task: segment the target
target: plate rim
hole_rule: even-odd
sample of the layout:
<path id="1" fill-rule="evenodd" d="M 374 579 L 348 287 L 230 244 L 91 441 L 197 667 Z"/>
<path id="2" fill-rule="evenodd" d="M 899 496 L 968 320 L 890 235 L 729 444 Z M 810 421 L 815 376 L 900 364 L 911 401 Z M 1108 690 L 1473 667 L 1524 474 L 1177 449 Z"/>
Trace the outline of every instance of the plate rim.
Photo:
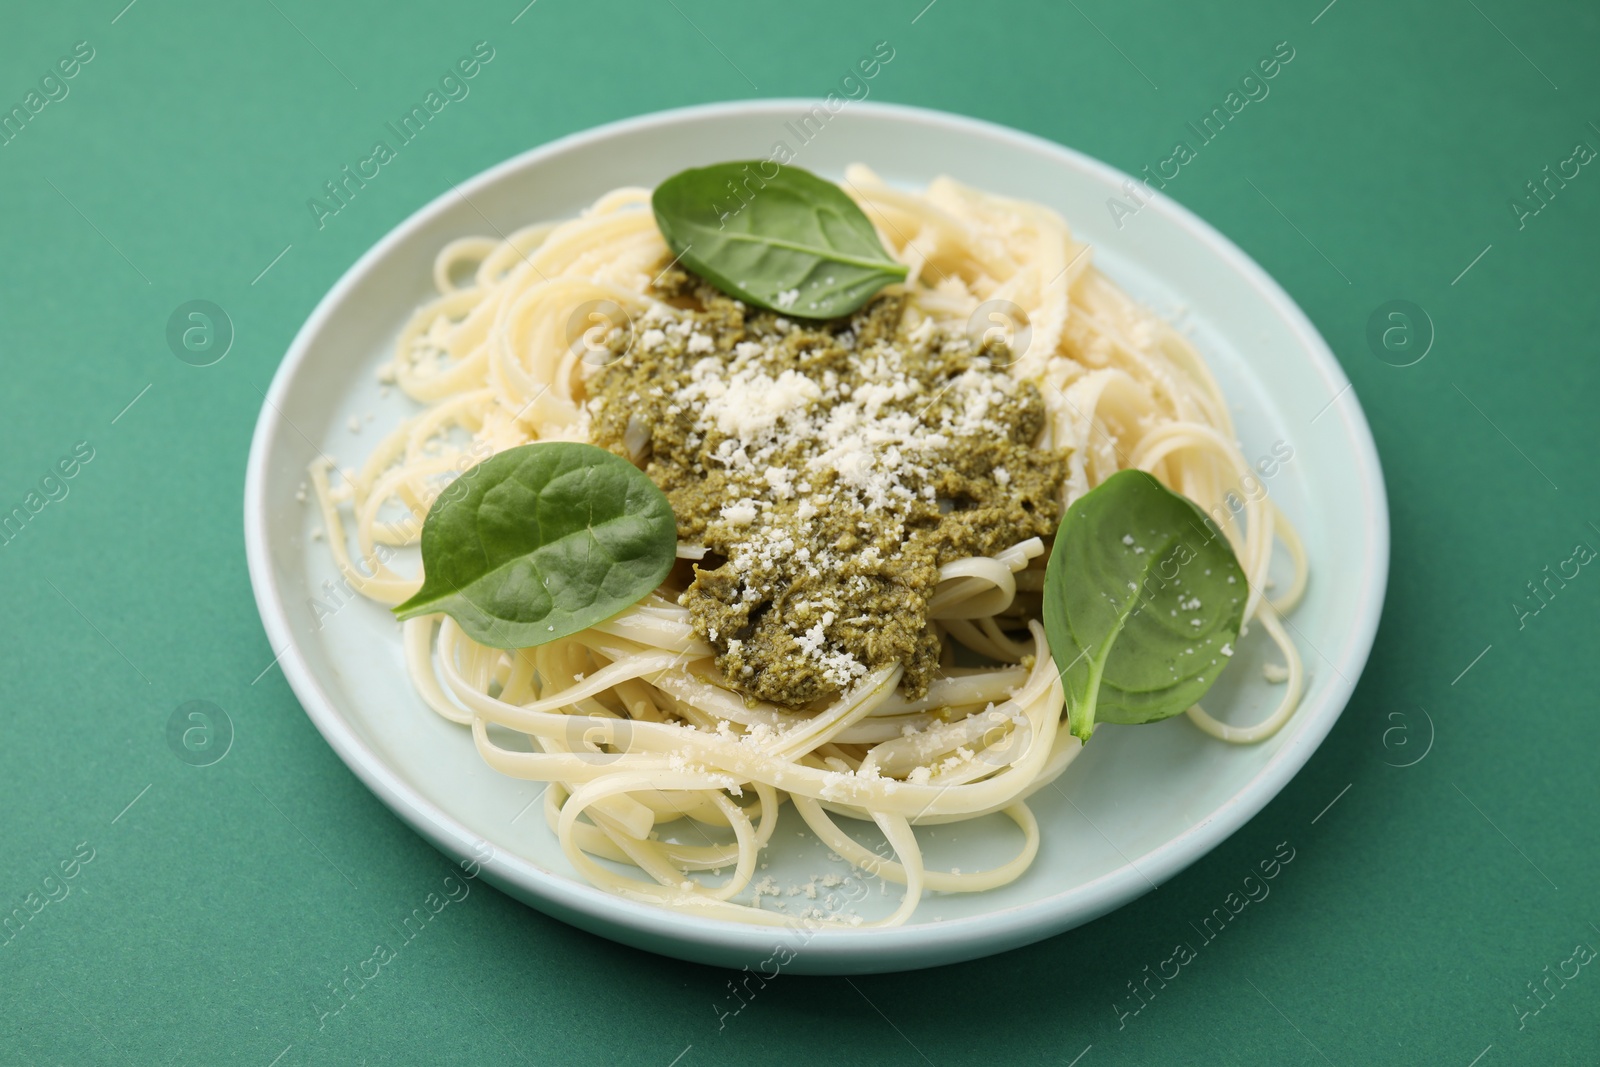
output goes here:
<path id="1" fill-rule="evenodd" d="M 765 113 L 786 115 L 825 103 L 815 98 L 770 98 L 707 103 L 652 112 L 588 128 L 525 150 L 455 184 L 408 215 L 361 255 L 320 299 L 291 341 L 265 395 L 251 439 L 244 486 L 244 531 L 248 573 L 270 646 L 283 649 L 277 661 L 305 713 L 345 765 L 393 812 L 442 852 L 481 863 L 482 875 L 499 886 L 513 885 L 566 921 L 611 938 L 604 928 L 620 926 L 642 936 L 652 950 L 686 958 L 740 958 L 766 951 L 790 926 L 747 926 L 627 900 L 498 849 L 410 788 L 356 733 L 316 677 L 302 653 L 275 581 L 267 535 L 267 466 L 284 423 L 280 404 L 311 350 L 311 342 L 365 274 L 411 234 L 456 203 L 508 175 L 577 147 L 661 126 Z M 1347 436 L 1356 445 L 1352 458 L 1366 511 L 1362 529 L 1369 560 L 1347 639 L 1331 663 L 1338 679 L 1310 714 L 1310 722 L 1215 810 L 1152 849 L 1085 883 L 1033 901 L 944 922 L 875 929 L 807 932 L 802 972 L 823 973 L 910 969 L 973 958 L 1051 937 L 1125 905 L 1212 851 L 1263 809 L 1307 763 L 1344 711 L 1370 655 L 1386 593 L 1390 559 L 1390 528 L 1385 484 L 1372 433 L 1351 382 L 1321 334 L 1281 285 L 1234 242 L 1178 201 L 1162 196 L 1148 204 L 1214 253 L 1276 312 L 1328 386 Z M 995 122 L 930 108 L 862 100 L 851 109 L 935 129 L 955 130 L 1017 144 L 1119 185 L 1132 176 L 1081 151 Z"/>

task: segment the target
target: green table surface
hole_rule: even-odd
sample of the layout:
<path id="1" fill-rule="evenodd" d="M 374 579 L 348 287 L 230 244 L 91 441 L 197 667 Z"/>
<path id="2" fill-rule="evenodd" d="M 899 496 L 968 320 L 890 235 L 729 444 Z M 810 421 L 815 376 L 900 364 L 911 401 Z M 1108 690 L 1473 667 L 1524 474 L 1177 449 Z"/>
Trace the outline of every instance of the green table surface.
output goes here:
<path id="1" fill-rule="evenodd" d="M 1357 1 L 980 4 L 970 0 L 754 5 L 712 0 L 418 3 L 99 1 L 5 6 L 0 13 L 0 111 L 43 104 L 0 149 L 0 511 L 45 502 L 0 549 L 6 664 L 0 772 L 0 909 L 15 917 L 0 946 L 0 1064 L 32 1064 L 836 1064 L 1600 1064 L 1600 908 L 1596 843 L 1600 578 L 1584 565 L 1600 546 L 1594 443 L 1600 174 L 1587 161 L 1600 146 L 1600 12 L 1590 5 L 1471 0 L 1404 5 Z M 447 186 L 529 147 L 602 122 L 673 106 L 751 96 L 823 95 L 880 39 L 897 51 L 871 96 L 983 117 L 1053 139 L 1131 171 L 1157 163 L 1281 41 L 1295 59 L 1166 189 L 1259 260 L 1301 304 L 1341 358 L 1372 424 L 1387 476 L 1394 540 L 1388 598 L 1372 659 L 1342 719 L 1305 769 L 1248 825 L 1186 872 L 1098 922 L 1025 949 L 954 967 L 849 980 L 781 975 L 731 1015 L 730 973 L 645 954 L 569 928 L 483 886 L 452 906 L 339 1012 L 332 991 L 452 867 L 373 797 L 323 743 L 276 668 L 253 604 L 241 534 L 241 479 L 262 391 L 312 306 L 361 252 Z M 319 231 L 305 201 L 477 41 L 496 57 L 421 138 Z M 1284 840 L 1296 856 L 1255 903 L 1165 985 L 1145 979 Z M 198 298 L 221 305 L 236 331 L 226 359 L 198 368 L 175 358 L 165 333 L 175 307 Z M 219 707 L 233 736 L 225 759 L 195 767 L 167 735 L 176 708 L 196 699 Z M 1403 334 L 1368 334 L 1400 299 L 1432 349 L 1409 367 Z M 72 78 L 40 81 L 83 41 Z"/>

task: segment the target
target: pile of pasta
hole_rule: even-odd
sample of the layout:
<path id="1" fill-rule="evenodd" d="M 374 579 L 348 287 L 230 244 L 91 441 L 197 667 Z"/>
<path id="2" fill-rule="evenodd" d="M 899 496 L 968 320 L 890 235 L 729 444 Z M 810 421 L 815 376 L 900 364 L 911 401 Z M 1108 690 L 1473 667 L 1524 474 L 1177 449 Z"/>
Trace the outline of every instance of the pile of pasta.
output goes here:
<path id="1" fill-rule="evenodd" d="M 899 693 L 900 666 L 875 670 L 825 706 L 799 710 L 748 701 L 717 673 L 712 646 L 695 631 L 672 581 L 610 621 L 538 647 L 508 650 L 480 646 L 443 615 L 403 623 L 404 650 L 414 688 L 432 710 L 467 729 L 487 765 L 516 778 L 545 782 L 543 813 L 572 867 L 596 886 L 627 898 L 737 922 L 779 924 L 796 918 L 781 905 L 762 906 L 757 867 L 787 802 L 821 843 L 867 875 L 906 887 L 897 907 L 875 919 L 835 911 L 816 917 L 839 926 L 891 926 L 906 922 L 927 890 L 972 893 L 1008 884 L 1029 868 L 1041 838 L 1027 799 L 1062 774 L 1083 747 L 1063 726 L 1064 693 L 1038 616 L 1046 547 L 1035 538 L 996 554 L 946 564 L 929 610 L 944 646 L 942 670 L 921 699 Z M 1262 491 L 1238 446 L 1224 397 L 1193 344 L 1106 279 L 1060 217 L 1036 204 L 988 195 L 942 177 L 918 193 L 891 187 L 863 166 L 850 167 L 841 185 L 875 223 L 886 248 L 909 267 L 907 313 L 981 333 L 1000 329 L 1013 357 L 1009 372 L 1038 385 L 1050 417 L 1039 447 L 1070 450 L 1063 506 L 1122 468 L 1142 468 L 1210 513 L 1229 540 L 1250 583 L 1245 621 L 1259 623 L 1283 652 L 1285 683 L 1279 707 L 1254 727 L 1228 726 L 1195 706 L 1189 717 L 1221 741 L 1252 742 L 1273 734 L 1295 710 L 1304 668 L 1281 620 L 1305 590 L 1307 561 L 1293 530 Z M 310 471 L 336 563 L 353 588 L 382 605 L 401 603 L 421 585 L 392 549 L 416 544 L 429 503 L 450 480 L 489 455 L 527 442 L 587 439 L 586 384 L 654 303 L 650 284 L 673 258 L 656 227 L 645 188 L 611 191 L 578 218 L 447 244 L 433 264 L 437 295 L 403 329 L 389 374 L 421 410 L 383 439 L 359 469 L 339 474 L 320 461 Z M 1021 831 L 1015 857 L 987 870 L 927 868 L 913 827 L 982 818 L 1000 812 Z M 1266 597 L 1275 544 L 1284 547 L 1295 574 L 1277 600 Z M 870 848 L 842 823 L 875 825 Z"/>

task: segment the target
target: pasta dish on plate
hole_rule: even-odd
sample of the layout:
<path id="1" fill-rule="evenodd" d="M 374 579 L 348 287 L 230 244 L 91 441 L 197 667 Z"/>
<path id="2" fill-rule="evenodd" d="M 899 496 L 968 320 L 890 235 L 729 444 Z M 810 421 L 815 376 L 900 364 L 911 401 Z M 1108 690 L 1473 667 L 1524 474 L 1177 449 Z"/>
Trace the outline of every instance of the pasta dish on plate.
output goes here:
<path id="1" fill-rule="evenodd" d="M 1303 687 L 1302 662 L 1281 621 L 1305 591 L 1307 563 L 1299 541 L 1240 452 L 1225 399 L 1194 345 L 1097 270 L 1090 250 L 1052 210 L 939 179 L 913 193 L 853 165 L 837 185 L 792 167 L 737 163 L 686 171 L 656 188 L 608 191 L 578 217 L 445 245 L 432 268 L 438 294 L 405 324 L 386 376 L 420 407 L 348 473 L 319 461 L 310 472 L 335 562 L 355 590 L 397 610 L 411 682 L 429 708 L 463 728 L 496 772 L 545 783 L 543 813 L 575 870 L 596 886 L 627 898 L 736 922 L 777 924 L 795 916 L 764 897 L 761 860 L 787 803 L 818 841 L 867 874 L 905 888 L 898 907 L 879 919 L 826 915 L 838 927 L 904 924 L 927 891 L 982 892 L 1022 877 L 1040 846 L 1029 796 L 1064 774 L 1100 722 L 1141 723 L 1182 713 L 1213 739 L 1248 744 L 1272 735 L 1293 713 Z M 1257 624 L 1281 651 L 1281 701 L 1258 725 L 1228 726 L 1199 705 L 1243 633 Z M 985 870 L 929 868 L 914 828 L 999 813 L 1017 825 L 1021 846 L 1011 860 Z M 1294 576 L 1270 599 L 1268 573 L 1280 545 Z"/>

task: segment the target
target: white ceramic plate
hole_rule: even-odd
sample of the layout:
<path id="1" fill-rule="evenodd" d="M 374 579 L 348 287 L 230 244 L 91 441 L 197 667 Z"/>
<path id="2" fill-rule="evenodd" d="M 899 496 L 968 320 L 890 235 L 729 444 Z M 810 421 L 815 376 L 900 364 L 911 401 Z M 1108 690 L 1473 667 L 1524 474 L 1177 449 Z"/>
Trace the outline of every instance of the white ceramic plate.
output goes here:
<path id="1" fill-rule="evenodd" d="M 344 761 L 382 800 L 442 851 L 457 858 L 484 857 L 483 878 L 535 908 L 609 938 L 676 957 L 738 967 L 776 958 L 798 973 L 861 973 L 915 968 L 982 956 L 1042 939 L 1098 917 L 1166 880 L 1215 846 L 1262 808 L 1308 759 L 1336 720 L 1366 660 L 1378 621 L 1388 566 L 1388 524 L 1382 478 L 1369 428 L 1339 364 L 1302 312 L 1262 269 L 1214 229 L 1168 199 L 1156 199 L 1117 229 L 1106 207 L 1127 176 L 1082 154 L 1009 129 L 924 109 L 850 103 L 802 145 L 793 131 L 815 103 L 790 100 L 711 105 L 644 116 L 566 138 L 498 165 L 425 206 L 365 254 L 324 298 L 298 334 L 273 382 L 253 439 L 245 490 L 245 526 L 250 573 L 262 619 L 284 673 L 315 724 Z M 1293 454 L 1265 484 L 1303 534 L 1313 568 L 1310 592 L 1291 620 L 1311 675 L 1303 705 L 1280 734 L 1255 747 L 1211 741 L 1182 717 L 1143 727 L 1104 726 L 1062 780 L 1032 799 L 1044 839 L 1035 865 L 1012 885 L 977 895 L 931 895 L 904 928 L 811 933 L 739 926 L 621 900 L 590 887 L 569 867 L 534 803 L 541 785 L 503 777 L 481 764 L 467 732 L 427 710 L 405 680 L 397 624 L 378 605 L 353 601 L 319 624 L 313 600 L 335 576 L 314 504 L 296 500 L 315 448 L 353 468 L 386 429 L 416 408 L 397 392 L 381 400 L 375 374 L 411 310 L 429 295 L 434 252 L 451 239 L 574 214 L 603 192 L 621 185 L 650 186 L 684 167 L 769 155 L 778 140 L 797 152 L 794 163 L 836 178 L 850 161 L 866 162 L 892 183 L 919 186 L 937 175 L 1055 207 L 1093 247 L 1103 270 L 1158 311 L 1179 316 L 1210 363 L 1232 404 L 1247 457 Z M 1000 816 L 924 832 L 930 864 L 985 866 L 1010 856 L 1016 832 Z M 1258 720 L 1277 699 L 1261 672 L 1268 641 L 1257 632 L 1206 702 L 1215 715 L 1240 723 Z M 783 891 L 821 873 L 851 874 L 811 840 L 790 811 L 775 837 L 766 871 Z M 854 909 L 870 917 L 893 902 L 875 886 Z M 792 907 L 812 904 L 803 894 L 781 898 Z M 372 414 L 358 435 L 347 424 Z"/>

